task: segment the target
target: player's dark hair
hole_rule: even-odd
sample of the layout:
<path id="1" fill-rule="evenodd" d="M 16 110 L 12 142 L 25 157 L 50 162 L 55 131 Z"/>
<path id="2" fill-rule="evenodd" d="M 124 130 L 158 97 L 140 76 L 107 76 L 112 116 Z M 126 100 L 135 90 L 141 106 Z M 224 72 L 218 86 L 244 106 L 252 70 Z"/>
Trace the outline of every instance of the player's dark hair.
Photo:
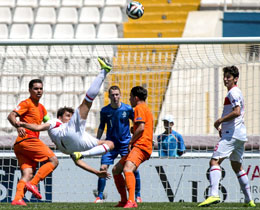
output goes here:
<path id="1" fill-rule="evenodd" d="M 132 95 L 135 96 L 136 96 L 141 100 L 145 101 L 147 97 L 148 94 L 146 89 L 144 87 L 140 86 L 136 86 L 132 88 L 131 91 Z"/>
<path id="2" fill-rule="evenodd" d="M 235 79 L 235 77 L 239 77 L 239 71 L 237 67 L 235 66 L 228 66 L 223 68 L 223 72 L 224 74 L 228 73 L 231 74 Z"/>
<path id="3" fill-rule="evenodd" d="M 109 95 L 111 91 L 112 90 L 119 90 L 119 93 L 121 93 L 121 91 L 119 87 L 115 85 L 113 86 L 111 86 L 108 91 Z"/>
<path id="4" fill-rule="evenodd" d="M 29 83 L 29 89 L 32 89 L 34 84 L 36 83 L 40 83 L 43 84 L 42 80 L 40 79 L 32 79 Z"/>
<path id="5" fill-rule="evenodd" d="M 74 113 L 74 109 L 70 107 L 65 107 L 67 106 L 60 108 L 59 108 L 57 112 L 57 118 L 64 116 L 63 115 L 66 111 L 72 114 Z"/>

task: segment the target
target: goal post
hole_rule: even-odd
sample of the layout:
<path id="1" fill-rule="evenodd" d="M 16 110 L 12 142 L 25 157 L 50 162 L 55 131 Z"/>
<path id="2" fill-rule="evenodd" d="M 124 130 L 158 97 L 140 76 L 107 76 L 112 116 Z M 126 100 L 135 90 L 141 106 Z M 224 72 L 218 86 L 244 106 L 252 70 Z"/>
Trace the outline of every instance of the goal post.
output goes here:
<path id="1" fill-rule="evenodd" d="M 245 101 L 245 121 L 249 141 L 246 144 L 246 148 L 244 165 L 250 179 L 253 197 L 257 203 L 260 195 L 259 187 L 260 171 L 259 159 L 260 113 L 260 38 L 244 38 L 178 38 L 91 40 L 0 40 L 0 132 L 0 191 L 0 202 L 9 202 L 13 199 L 17 182 L 20 176 L 12 146 L 17 134 L 15 130 L 6 119 L 7 115 L 15 108 L 20 101 L 28 97 L 28 84 L 31 79 L 36 78 L 42 79 L 44 84 L 44 92 L 41 102 L 46 108 L 51 118 L 55 117 L 58 108 L 64 106 L 77 107 L 83 99 L 86 91 L 100 69 L 97 59 L 98 55 L 104 57 L 112 63 L 113 69 L 108 75 L 100 92 L 93 104 L 87 122 L 87 131 L 95 136 L 99 125 L 101 108 L 109 103 L 107 90 L 112 85 L 117 85 L 121 88 L 122 101 L 129 104 L 129 95 L 132 87 L 138 85 L 145 87 L 148 91 L 147 102 L 154 116 L 154 149 L 151 159 L 140 166 L 141 182 L 141 194 L 144 202 L 173 202 L 181 200 L 188 202 L 197 202 L 202 201 L 207 193 L 209 183 L 206 174 L 210 158 L 215 145 L 218 141 L 218 135 L 213 125 L 216 119 L 221 116 L 226 89 L 223 84 L 223 66 L 235 65 L 239 68 L 240 74 L 238 85 L 242 91 Z M 94 202 L 93 190 L 97 188 L 97 177 L 75 167 L 69 156 L 61 154 L 50 140 L 46 132 L 42 132 L 40 138 L 55 151 L 60 161 L 58 168 L 40 186 L 40 192 L 45 195 L 42 202 Z M 172 114 L 174 118 L 174 129 L 182 135 L 187 148 L 186 154 L 178 158 L 159 158 L 158 153 L 158 147 L 157 136 L 164 131 L 162 119 L 166 114 Z M 238 185 L 234 186 L 234 175 L 227 160 L 222 166 L 225 173 L 220 188 L 222 199 L 226 202 L 243 202 L 243 198 Z M 106 191 L 108 195 L 107 201 L 116 202 L 119 198 L 112 180 L 107 182 Z M 89 164 L 98 169 L 100 165 L 100 156 L 86 159 Z M 25 198 L 30 201 L 37 201 L 27 193 Z"/>

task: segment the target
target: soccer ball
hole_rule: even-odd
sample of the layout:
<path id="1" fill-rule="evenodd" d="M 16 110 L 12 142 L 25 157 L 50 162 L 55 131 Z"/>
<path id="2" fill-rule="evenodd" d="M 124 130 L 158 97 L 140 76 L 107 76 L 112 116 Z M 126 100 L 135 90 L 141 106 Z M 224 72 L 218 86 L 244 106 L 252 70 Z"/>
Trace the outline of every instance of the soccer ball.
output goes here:
<path id="1" fill-rule="evenodd" d="M 141 17 L 142 17 L 142 16 L 144 12 L 144 8 L 142 4 L 136 1 L 132 1 L 134 2 L 130 2 L 127 6 L 126 10 L 126 14 L 129 15 L 127 16 L 133 19 L 137 19 Z"/>

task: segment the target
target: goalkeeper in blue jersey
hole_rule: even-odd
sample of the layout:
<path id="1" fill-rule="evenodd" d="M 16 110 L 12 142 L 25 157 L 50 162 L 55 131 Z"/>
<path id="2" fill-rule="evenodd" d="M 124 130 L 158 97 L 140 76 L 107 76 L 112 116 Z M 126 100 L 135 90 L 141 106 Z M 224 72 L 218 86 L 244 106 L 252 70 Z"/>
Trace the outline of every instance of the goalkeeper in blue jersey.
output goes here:
<path id="1" fill-rule="evenodd" d="M 172 129 L 174 123 L 172 115 L 166 115 L 163 119 L 165 131 L 160 135 L 159 135 L 157 139 L 158 143 L 158 147 L 159 157 L 178 157 L 184 154 L 186 148 L 184 142 L 182 135 Z"/>
<path id="2" fill-rule="evenodd" d="M 128 145 L 131 138 L 130 129 L 130 124 L 129 119 L 133 120 L 134 116 L 134 112 L 131 106 L 123 103 L 120 101 L 121 93 L 119 86 L 111 86 L 108 92 L 109 94 L 110 104 L 102 108 L 100 114 L 100 123 L 99 128 L 97 134 L 97 138 L 100 139 L 107 124 L 107 128 L 106 139 L 109 139 L 114 142 L 115 148 L 111 151 L 102 156 L 101 161 L 101 166 L 100 171 L 107 171 L 109 166 L 110 165 L 114 164 L 114 159 L 120 154 L 121 157 L 128 154 Z M 98 182 L 98 186 L 95 203 L 100 203 L 104 202 L 104 198 L 103 193 L 106 183 L 106 178 L 99 178 Z M 138 170 L 135 172 L 136 182 L 136 189 L 135 196 L 137 202 L 142 202 L 140 195 L 140 187 L 141 187 L 139 171 Z"/>

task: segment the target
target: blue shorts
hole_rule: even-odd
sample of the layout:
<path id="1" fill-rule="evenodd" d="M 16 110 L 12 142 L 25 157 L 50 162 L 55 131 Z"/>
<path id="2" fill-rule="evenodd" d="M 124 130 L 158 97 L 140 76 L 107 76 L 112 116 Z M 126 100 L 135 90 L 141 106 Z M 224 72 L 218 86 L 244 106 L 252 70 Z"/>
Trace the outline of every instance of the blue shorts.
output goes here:
<path id="1" fill-rule="evenodd" d="M 118 150 L 115 149 L 109 152 L 108 152 L 102 156 L 101 160 L 101 164 L 106 165 L 113 165 L 114 163 L 114 159 L 117 158 L 117 157 L 120 153 L 121 158 L 122 157 L 128 154 L 128 147 Z"/>

